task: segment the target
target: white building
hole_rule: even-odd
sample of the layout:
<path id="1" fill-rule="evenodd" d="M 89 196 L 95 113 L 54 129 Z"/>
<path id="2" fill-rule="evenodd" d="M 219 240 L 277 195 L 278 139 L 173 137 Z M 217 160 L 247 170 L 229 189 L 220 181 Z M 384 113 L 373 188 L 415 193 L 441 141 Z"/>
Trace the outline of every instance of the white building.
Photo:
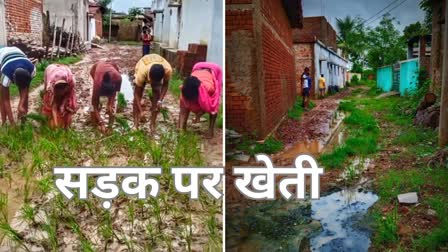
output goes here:
<path id="1" fill-rule="evenodd" d="M 151 9 L 154 10 L 155 17 L 153 34 L 155 42 L 162 48 L 170 48 L 174 50 L 188 50 L 188 45 L 194 43 L 207 45 L 207 61 L 213 62 L 223 66 L 223 34 L 222 30 L 223 24 L 223 0 L 154 0 Z"/>
<path id="2" fill-rule="evenodd" d="M 80 37 L 80 41 L 84 41 L 88 40 L 89 20 L 88 21 L 89 11 L 89 0 L 67 0 L 63 1 L 59 0 L 43 0 L 43 6 L 44 12 L 49 12 L 50 22 L 51 27 L 56 21 L 56 27 L 61 27 L 64 19 L 65 19 L 64 30 L 67 32 L 72 32 L 72 27 L 75 27 Z"/>

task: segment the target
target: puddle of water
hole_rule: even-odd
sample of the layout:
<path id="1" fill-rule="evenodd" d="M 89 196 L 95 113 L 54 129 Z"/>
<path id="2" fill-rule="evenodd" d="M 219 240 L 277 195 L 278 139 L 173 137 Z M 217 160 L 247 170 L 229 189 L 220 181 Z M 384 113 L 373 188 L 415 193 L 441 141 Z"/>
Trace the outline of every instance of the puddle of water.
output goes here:
<path id="1" fill-rule="evenodd" d="M 122 79 L 121 88 L 120 92 L 123 93 L 124 97 L 125 97 L 126 101 L 130 102 L 131 101 L 134 99 L 134 91 L 130 81 L 129 75 L 127 74 L 122 74 Z"/>
<path id="2" fill-rule="evenodd" d="M 312 218 L 321 222 L 323 230 L 320 234 L 311 238 L 310 243 L 312 251 L 368 251 L 370 244 L 370 229 L 362 223 L 363 218 L 369 208 L 378 200 L 378 196 L 371 192 L 357 190 L 360 188 L 352 188 L 339 191 L 312 201 Z"/>

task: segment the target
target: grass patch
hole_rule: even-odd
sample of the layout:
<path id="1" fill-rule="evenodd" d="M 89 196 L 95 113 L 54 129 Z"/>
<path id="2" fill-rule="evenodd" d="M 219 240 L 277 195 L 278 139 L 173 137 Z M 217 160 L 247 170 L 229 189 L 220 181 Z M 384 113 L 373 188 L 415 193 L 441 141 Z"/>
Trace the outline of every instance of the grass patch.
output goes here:
<path id="1" fill-rule="evenodd" d="M 282 142 L 278 140 L 273 137 L 270 137 L 263 142 L 265 143 L 257 143 L 256 141 L 249 139 L 244 139 L 237 147 L 237 149 L 245 152 L 251 155 L 260 154 L 260 153 L 269 154 L 273 154 L 278 152 L 282 150 L 284 147 Z"/>
<path id="2" fill-rule="evenodd" d="M 183 78 L 176 72 L 174 72 L 170 81 L 169 87 L 169 91 L 178 98 L 180 97 L 181 91 L 180 87 L 183 83 Z"/>
<path id="3" fill-rule="evenodd" d="M 302 115 L 305 111 L 305 110 L 302 105 L 302 98 L 298 96 L 292 107 L 289 109 L 287 114 L 288 116 L 288 118 L 298 121 L 300 120 Z M 309 109 L 313 109 L 315 106 L 315 105 L 311 100 L 309 103 Z"/>
<path id="4" fill-rule="evenodd" d="M 377 245 L 381 244 L 382 245 L 394 243 L 398 241 L 398 225 L 399 217 L 397 211 L 397 207 L 395 207 L 393 211 L 383 216 L 377 212 L 374 216 L 376 223 L 376 231 L 374 239 L 375 244 Z"/>
<path id="5" fill-rule="evenodd" d="M 346 112 L 351 112 L 355 110 L 356 108 L 356 106 L 354 102 L 352 101 L 342 101 L 339 105 L 339 110 Z"/>

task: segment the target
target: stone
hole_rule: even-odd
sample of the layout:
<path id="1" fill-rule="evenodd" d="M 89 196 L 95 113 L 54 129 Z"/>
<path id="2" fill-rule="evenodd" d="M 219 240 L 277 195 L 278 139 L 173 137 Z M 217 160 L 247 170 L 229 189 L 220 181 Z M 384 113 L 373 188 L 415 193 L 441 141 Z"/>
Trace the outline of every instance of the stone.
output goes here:
<path id="1" fill-rule="evenodd" d="M 248 162 L 250 158 L 250 156 L 248 155 L 242 154 L 240 154 L 233 157 L 236 160 L 244 162 Z"/>
<path id="2" fill-rule="evenodd" d="M 404 204 L 414 204 L 418 203 L 418 196 L 416 192 L 409 192 L 411 193 L 400 194 L 397 196 L 399 203 Z"/>

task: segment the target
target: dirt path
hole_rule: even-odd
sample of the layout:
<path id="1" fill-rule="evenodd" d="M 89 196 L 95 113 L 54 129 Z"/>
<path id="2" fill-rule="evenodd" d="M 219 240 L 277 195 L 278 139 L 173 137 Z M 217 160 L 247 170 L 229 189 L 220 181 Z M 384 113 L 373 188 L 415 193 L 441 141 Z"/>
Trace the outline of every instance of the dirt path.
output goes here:
<path id="1" fill-rule="evenodd" d="M 134 69 L 136 62 L 140 59 L 141 53 L 140 47 L 136 46 L 132 46 L 114 45 L 110 44 L 101 49 L 95 48 L 90 50 L 85 56 L 82 61 L 70 66 L 75 76 L 76 82 L 76 93 L 78 101 L 79 109 L 73 118 L 73 123 L 72 127 L 79 131 L 91 132 L 90 116 L 92 81 L 90 77 L 90 70 L 92 65 L 99 60 L 110 60 L 115 62 L 119 67 L 122 74 L 128 74 L 131 80 L 133 79 Z M 222 149 L 223 136 L 222 129 L 215 129 L 215 137 L 211 139 L 206 139 L 205 134 L 208 127 L 208 122 L 203 121 L 199 124 L 192 124 L 193 117 L 191 115 L 188 129 L 200 136 L 202 140 L 201 149 L 207 166 L 223 166 L 222 158 L 223 154 Z M 178 98 L 168 92 L 165 102 L 165 105 L 169 112 L 169 118 L 164 122 L 160 114 L 158 118 L 158 130 L 154 137 L 158 139 L 167 129 L 176 127 L 179 113 Z M 30 112 L 38 112 L 40 104 L 40 93 L 43 89 L 43 84 L 30 93 L 29 99 L 30 103 Z M 132 103 L 130 100 L 123 112 L 124 118 L 126 118 L 130 127 L 133 128 L 132 113 Z M 150 102 L 145 91 L 144 100 L 144 110 L 149 112 Z M 18 97 L 12 101 L 13 109 L 17 109 Z M 149 123 L 146 123 L 141 126 L 145 131 L 149 132 Z M 121 163 L 113 163 L 112 165 L 125 165 Z M 106 117 L 103 109 L 102 118 Z"/>

